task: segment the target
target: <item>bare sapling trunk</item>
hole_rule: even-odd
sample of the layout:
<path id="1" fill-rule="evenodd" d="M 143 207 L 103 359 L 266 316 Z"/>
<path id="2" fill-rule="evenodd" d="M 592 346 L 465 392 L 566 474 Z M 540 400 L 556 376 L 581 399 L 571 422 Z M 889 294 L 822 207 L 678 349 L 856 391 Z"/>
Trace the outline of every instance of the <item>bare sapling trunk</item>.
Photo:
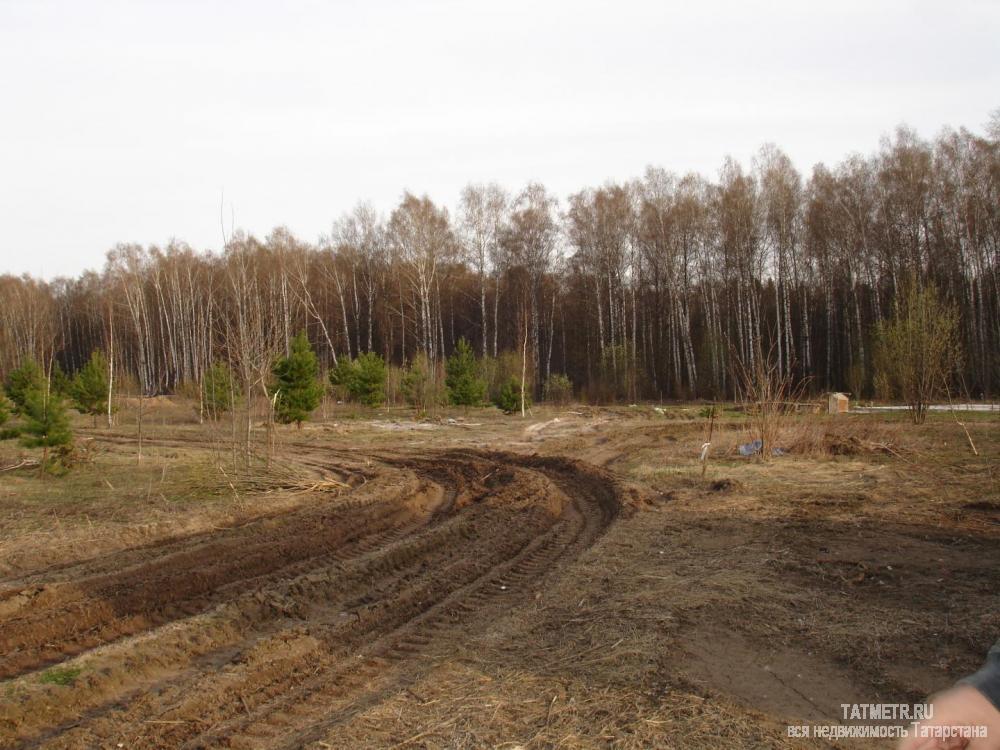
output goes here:
<path id="1" fill-rule="evenodd" d="M 527 350 L 528 337 L 529 333 L 527 322 L 527 317 L 525 314 L 525 324 L 522 351 L 522 375 L 520 385 L 520 400 L 521 414 L 522 418 L 526 416 L 525 390 L 526 386 Z"/>
<path id="2" fill-rule="evenodd" d="M 230 376 L 229 381 L 230 399 L 229 403 L 231 419 L 232 441 L 232 461 L 234 475 L 237 471 L 238 453 L 238 428 L 235 389 L 234 379 Z"/>
<path id="3" fill-rule="evenodd" d="M 138 405 L 137 430 L 138 454 L 137 460 L 141 463 L 142 457 L 142 444 L 143 436 L 142 432 L 143 414 L 143 393 L 141 383 L 139 388 Z"/>
<path id="4" fill-rule="evenodd" d="M 276 442 L 275 419 L 275 415 L 276 401 L 281 391 L 277 390 L 272 394 L 269 395 L 266 384 L 262 379 L 261 387 L 264 397 L 268 405 L 267 429 L 266 442 L 266 468 L 270 471 L 272 458 Z M 297 427 L 301 428 L 301 422 L 299 422 Z"/>
<path id="5" fill-rule="evenodd" d="M 109 430 L 113 426 L 112 413 L 112 401 L 114 370 L 114 339 L 113 316 L 111 308 L 109 306 L 109 333 L 108 380 L 107 409 L 107 421 Z"/>

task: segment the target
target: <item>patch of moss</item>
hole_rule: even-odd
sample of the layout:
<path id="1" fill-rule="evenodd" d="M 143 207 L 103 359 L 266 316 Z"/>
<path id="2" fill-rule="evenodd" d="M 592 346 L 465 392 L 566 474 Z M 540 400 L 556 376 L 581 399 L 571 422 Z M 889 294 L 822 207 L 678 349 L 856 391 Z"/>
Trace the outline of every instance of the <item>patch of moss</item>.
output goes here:
<path id="1" fill-rule="evenodd" d="M 44 684 L 52 684 L 68 686 L 73 684 L 82 671 L 81 667 L 52 667 L 41 674 L 40 678 L 40 682 Z"/>

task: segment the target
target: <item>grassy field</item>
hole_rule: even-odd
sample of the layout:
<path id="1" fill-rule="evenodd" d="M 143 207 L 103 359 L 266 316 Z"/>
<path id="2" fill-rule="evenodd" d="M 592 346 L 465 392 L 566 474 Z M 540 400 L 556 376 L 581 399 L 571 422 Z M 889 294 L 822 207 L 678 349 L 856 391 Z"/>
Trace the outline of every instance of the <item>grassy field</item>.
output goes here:
<path id="1" fill-rule="evenodd" d="M 969 435 L 948 413 L 933 413 L 917 428 L 899 414 L 800 415 L 781 423 L 782 456 L 740 457 L 736 446 L 749 440 L 745 413 L 727 408 L 716 421 L 705 476 L 698 458 L 709 427 L 701 404 L 537 408 L 524 420 L 489 410 L 444 411 L 419 419 L 409 411 L 328 407 L 303 429 L 279 428 L 271 461 L 235 462 L 226 425 L 198 425 L 190 404 L 163 398 L 145 416 L 142 460 L 128 409 L 113 429 L 77 427 L 78 462 L 61 477 L 23 469 L 0 474 L 0 649 L 8 658 L 0 689 L 9 699 L 0 712 L 0 745 L 177 747 L 187 743 L 241 747 L 507 747 L 798 746 L 785 732 L 787 723 L 838 723 L 841 703 L 916 702 L 975 668 L 1000 630 L 1000 476 L 1000 414 L 962 414 Z M 22 450 L 7 443 L 0 464 L 15 464 Z"/>

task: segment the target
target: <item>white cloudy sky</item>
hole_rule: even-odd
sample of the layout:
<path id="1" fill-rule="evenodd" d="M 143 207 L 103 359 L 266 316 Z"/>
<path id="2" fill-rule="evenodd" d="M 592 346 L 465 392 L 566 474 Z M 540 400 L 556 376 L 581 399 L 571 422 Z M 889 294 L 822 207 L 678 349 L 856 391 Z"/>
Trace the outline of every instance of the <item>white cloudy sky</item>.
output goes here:
<path id="1" fill-rule="evenodd" d="M 162 244 L 176 236 L 199 248 L 218 248 L 220 192 L 234 209 L 237 226 L 262 235 L 279 223 L 313 241 L 362 197 L 387 211 L 407 188 L 454 206 L 463 183 L 494 179 L 511 188 L 539 179 L 561 196 L 587 185 L 637 176 L 647 164 L 714 175 L 726 153 L 746 161 L 767 140 L 784 148 L 805 173 L 818 161 L 835 162 L 851 151 L 872 152 L 881 136 L 904 122 L 929 138 L 947 124 L 981 131 L 991 111 L 1000 105 L 1000 3 L 995 0 L 786 2 L 469 0 L 283 2 L 0 0 L 0 271 L 54 276 L 102 266 L 105 251 L 119 241 Z"/>

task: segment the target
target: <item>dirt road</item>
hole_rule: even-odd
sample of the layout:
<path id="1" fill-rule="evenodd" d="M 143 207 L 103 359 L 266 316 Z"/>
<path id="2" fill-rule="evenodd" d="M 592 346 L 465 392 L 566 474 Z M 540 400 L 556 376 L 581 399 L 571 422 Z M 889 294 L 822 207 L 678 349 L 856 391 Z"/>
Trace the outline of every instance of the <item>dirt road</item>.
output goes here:
<path id="1" fill-rule="evenodd" d="M 303 508 L 227 528 L 43 570 L 0 583 L 0 677 L 8 679 L 8 697 L 0 708 L 0 745 L 7 747 L 278 748 L 307 746 L 420 677 L 424 652 L 450 648 L 498 616 L 534 598 L 544 577 L 591 545 L 619 513 L 621 490 L 609 473 L 575 460 L 468 451 L 413 454 L 391 451 L 359 465 L 353 456 L 314 448 L 298 452 L 302 470 L 341 486 L 341 490 Z M 18 679 L 40 672 L 56 684 L 67 674 L 75 686 L 69 694 L 59 685 L 18 692 Z"/>

